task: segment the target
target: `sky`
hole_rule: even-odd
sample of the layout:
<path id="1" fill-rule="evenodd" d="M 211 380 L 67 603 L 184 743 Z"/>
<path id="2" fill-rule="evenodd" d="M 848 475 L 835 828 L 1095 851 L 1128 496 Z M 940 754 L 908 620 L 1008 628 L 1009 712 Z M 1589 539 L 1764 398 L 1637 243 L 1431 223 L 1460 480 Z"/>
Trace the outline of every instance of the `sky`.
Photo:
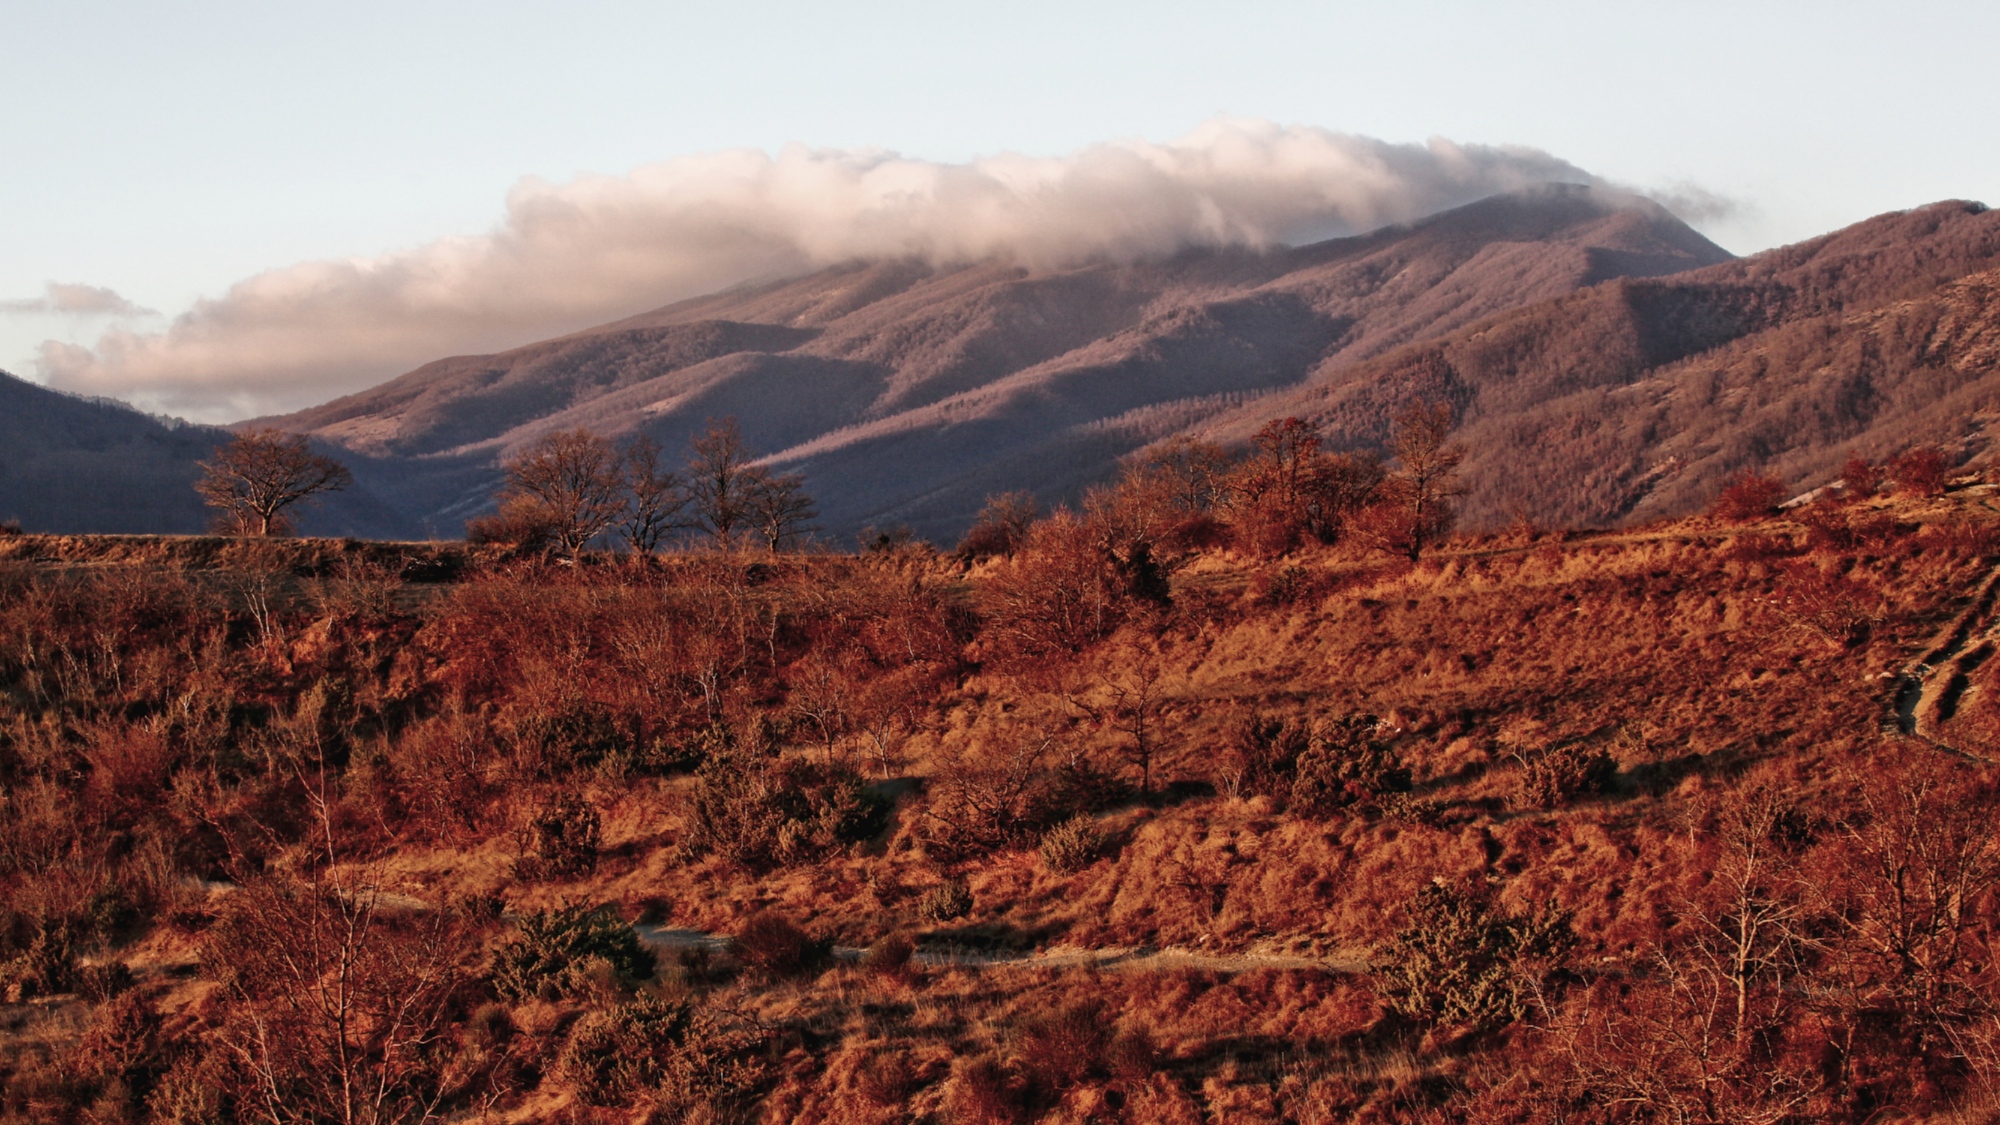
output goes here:
<path id="1" fill-rule="evenodd" d="M 1799 240 L 1878 213 L 1952 197 L 2000 203 L 2000 86 L 1989 78 L 2000 5 L 1967 3 L 1323 3 L 909 3 L 346 2 L 338 5 L 75 0 L 9 6 L 0 133 L 0 369 L 213 422 L 323 400 L 456 350 L 507 346 L 648 308 L 693 290 L 881 249 L 944 256 L 1014 246 L 1051 214 L 1091 242 L 1106 215 L 1144 217 L 1113 248 L 1146 251 L 1145 238 L 1291 240 L 1390 221 L 1543 171 L 1651 192 L 1738 254 Z M 984 243 L 955 233 L 1000 211 Z M 762 202 L 741 206 L 728 194 L 742 183 Z"/>

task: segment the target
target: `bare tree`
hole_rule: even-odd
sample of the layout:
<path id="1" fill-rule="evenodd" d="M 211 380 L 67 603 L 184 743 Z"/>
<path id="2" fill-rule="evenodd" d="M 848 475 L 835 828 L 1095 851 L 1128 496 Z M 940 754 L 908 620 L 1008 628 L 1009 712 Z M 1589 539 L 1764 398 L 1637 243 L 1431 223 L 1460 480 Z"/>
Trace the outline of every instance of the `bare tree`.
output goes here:
<path id="1" fill-rule="evenodd" d="M 726 549 L 732 546 L 737 531 L 752 518 L 751 489 L 758 475 L 744 446 L 740 428 L 734 417 L 710 422 L 708 429 L 694 440 L 687 470 L 687 489 L 701 527 L 708 531 L 717 546 Z"/>
<path id="2" fill-rule="evenodd" d="M 575 556 L 585 545 L 626 516 L 628 508 L 622 462 L 609 441 L 586 430 L 580 429 L 546 434 L 503 465 L 507 481 L 500 495 L 502 515 L 541 525 L 554 545 L 565 554 Z"/>
<path id="3" fill-rule="evenodd" d="M 659 466 L 660 451 L 657 443 L 642 435 L 627 446 L 622 459 L 622 471 L 630 502 L 618 527 L 619 534 L 634 551 L 649 553 L 656 551 L 666 536 L 677 530 L 697 526 L 686 514 L 691 500 L 678 475 Z"/>
<path id="4" fill-rule="evenodd" d="M 804 490 L 803 477 L 796 473 L 775 474 L 753 466 L 745 493 L 747 513 L 750 522 L 764 538 L 767 549 L 773 552 L 797 539 L 818 512 L 811 498 Z"/>
<path id="5" fill-rule="evenodd" d="M 317 494 L 345 489 L 352 484 L 352 474 L 336 460 L 312 453 L 304 436 L 269 429 L 251 429 L 216 450 L 210 460 L 199 463 L 204 475 L 194 486 L 207 504 L 219 510 L 221 522 L 233 533 L 266 536 L 289 533 L 291 526 L 287 511 Z"/>
<path id="6" fill-rule="evenodd" d="M 1396 416 L 1392 443 L 1398 468 L 1383 488 L 1385 545 L 1405 553 L 1415 562 L 1423 551 L 1448 534 L 1456 518 L 1450 500 L 1462 493 L 1457 473 L 1465 455 L 1462 448 L 1448 439 L 1454 425 L 1451 407 L 1443 402 L 1419 402 Z"/>

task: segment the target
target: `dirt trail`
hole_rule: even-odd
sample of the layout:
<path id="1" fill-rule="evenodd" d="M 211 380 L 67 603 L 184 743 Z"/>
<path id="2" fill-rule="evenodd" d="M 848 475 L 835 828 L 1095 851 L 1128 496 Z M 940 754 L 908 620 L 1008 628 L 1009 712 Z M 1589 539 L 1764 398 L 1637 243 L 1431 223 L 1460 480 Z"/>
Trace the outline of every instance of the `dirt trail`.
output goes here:
<path id="1" fill-rule="evenodd" d="M 1922 740 L 1951 754 L 1987 762 L 1987 756 L 1946 743 L 1939 724 L 1951 718 L 1969 682 L 1969 674 L 1993 654 L 2000 639 L 2000 615 L 1996 615 L 1996 601 L 2000 601 L 2000 566 L 1993 567 L 1982 581 L 1969 605 L 1957 615 L 1935 636 L 1929 646 L 1897 674 L 1896 688 L 1882 726 L 1885 731 Z"/>
<path id="2" fill-rule="evenodd" d="M 1183 969 L 1228 973 L 1276 969 L 1322 971 L 1332 973 L 1359 973 L 1367 971 L 1366 957 L 1356 954 L 1321 958 L 1294 955 L 1250 953 L 1212 954 L 1177 948 L 1055 946 L 1033 951 L 1003 952 L 949 947 L 919 947 L 912 959 L 922 965 L 941 968 L 957 966 L 1092 967 L 1121 971 L 1165 971 Z M 698 948 L 715 954 L 728 950 L 730 938 L 697 930 L 641 925 L 636 929 L 644 943 L 663 952 Z M 859 962 L 864 950 L 850 947 L 834 947 L 833 956 L 843 962 Z"/>

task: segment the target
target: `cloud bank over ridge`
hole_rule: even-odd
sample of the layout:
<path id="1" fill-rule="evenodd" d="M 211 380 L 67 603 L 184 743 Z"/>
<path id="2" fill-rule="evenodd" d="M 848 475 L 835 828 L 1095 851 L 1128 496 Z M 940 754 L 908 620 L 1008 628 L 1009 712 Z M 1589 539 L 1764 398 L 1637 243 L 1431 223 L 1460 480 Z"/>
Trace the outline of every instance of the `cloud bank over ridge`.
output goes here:
<path id="1" fill-rule="evenodd" d="M 300 407 L 356 391 L 439 356 L 503 349 L 748 281 L 794 275 L 852 259 L 913 257 L 939 264 L 994 258 L 1045 269 L 1097 258 L 1137 259 L 1195 246 L 1295 244 L 1408 221 L 1483 197 L 1547 181 L 1598 182 L 1579 168 L 1539 150 L 1451 143 L 1405 144 L 1255 120 L 1218 119 L 1173 142 L 1105 142 L 1056 159 L 1005 154 L 958 165 L 915 160 L 884 152 L 788 147 L 777 154 L 740 150 L 677 158 L 618 177 L 592 176 L 561 185 L 527 179 L 510 191 L 504 221 L 485 235 L 447 238 L 376 258 L 308 262 L 259 273 L 196 305 L 158 333 L 113 328 L 92 349 L 49 340 L 39 360 L 43 379 L 61 389 L 123 397 L 153 408 L 215 421 Z"/>

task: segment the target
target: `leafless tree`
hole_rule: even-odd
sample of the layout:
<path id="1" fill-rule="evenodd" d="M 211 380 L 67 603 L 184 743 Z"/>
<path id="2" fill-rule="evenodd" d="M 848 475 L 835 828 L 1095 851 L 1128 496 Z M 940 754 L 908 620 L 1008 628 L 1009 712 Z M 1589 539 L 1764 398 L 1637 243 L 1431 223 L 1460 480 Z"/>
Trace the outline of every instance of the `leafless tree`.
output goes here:
<path id="1" fill-rule="evenodd" d="M 732 417 L 710 422 L 708 429 L 694 440 L 688 465 L 686 486 L 698 520 L 719 548 L 730 549 L 739 530 L 752 519 L 752 487 L 758 476 L 745 447 L 738 422 Z"/>
<path id="2" fill-rule="evenodd" d="M 266 536 L 287 533 L 291 527 L 287 511 L 318 494 L 345 489 L 353 483 L 350 471 L 333 459 L 312 453 L 304 437 L 271 429 L 255 429 L 240 434 L 233 440 L 217 449 L 210 460 L 199 463 L 204 474 L 195 487 L 206 503 L 217 509 L 224 525 L 233 533 Z"/>
<path id="3" fill-rule="evenodd" d="M 620 458 L 609 441 L 584 429 L 548 433 L 502 465 L 507 479 L 500 496 L 503 517 L 515 517 L 540 525 L 560 552 L 573 556 L 589 542 L 626 516 L 629 507 Z"/>
<path id="4" fill-rule="evenodd" d="M 695 526 L 695 522 L 687 515 L 691 500 L 678 475 L 660 467 L 660 451 L 657 443 L 642 435 L 627 446 L 622 459 L 622 469 L 629 502 L 618 528 L 619 534 L 634 551 L 648 553 L 656 552 L 667 536 L 678 530 Z"/>
<path id="5" fill-rule="evenodd" d="M 796 541 L 818 512 L 810 496 L 805 492 L 803 477 L 796 473 L 771 473 L 757 466 L 751 470 L 745 494 L 748 519 L 763 538 L 767 549 L 773 552 Z"/>
<path id="6" fill-rule="evenodd" d="M 1414 562 L 1429 547 L 1448 535 L 1456 517 L 1450 500 L 1462 493 L 1458 473 L 1465 451 L 1449 438 L 1454 422 L 1450 405 L 1442 402 L 1419 402 L 1396 416 L 1392 442 L 1397 468 L 1384 484 L 1378 531 L 1386 547 L 1403 552 Z"/>

